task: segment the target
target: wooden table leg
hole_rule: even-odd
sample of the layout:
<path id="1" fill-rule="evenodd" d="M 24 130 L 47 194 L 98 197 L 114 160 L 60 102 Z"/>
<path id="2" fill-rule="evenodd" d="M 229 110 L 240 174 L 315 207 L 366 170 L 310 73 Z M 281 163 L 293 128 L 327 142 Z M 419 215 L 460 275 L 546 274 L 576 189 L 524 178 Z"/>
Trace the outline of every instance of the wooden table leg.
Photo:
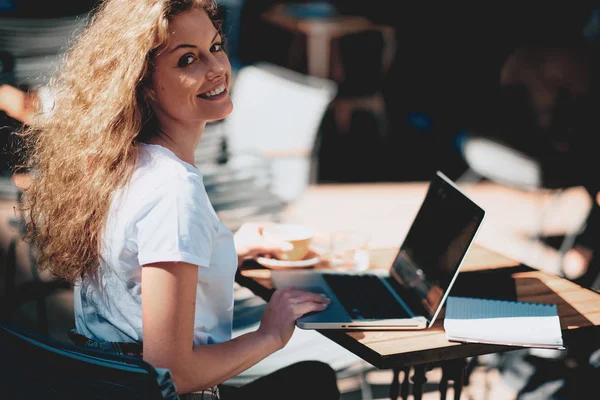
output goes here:
<path id="1" fill-rule="evenodd" d="M 394 400 L 398 398 L 399 392 L 399 379 L 400 369 L 398 368 L 394 368 L 393 371 L 393 378 L 390 387 L 390 396 L 391 400 Z"/>
<path id="2" fill-rule="evenodd" d="M 401 389 L 401 398 L 404 400 L 408 400 L 409 390 L 410 384 L 409 379 L 410 371 L 410 367 L 403 368 L 404 376 Z"/>
<path id="3" fill-rule="evenodd" d="M 408 400 L 409 389 L 410 385 L 409 378 L 410 371 L 410 367 L 399 369 L 401 368 L 393 368 L 393 379 L 390 388 L 390 400 L 396 400 L 400 394 L 401 400 Z M 400 388 L 399 377 L 401 370 L 404 374 L 401 386 Z"/>
<path id="4" fill-rule="evenodd" d="M 306 48 L 305 35 L 295 32 L 294 32 L 290 43 L 287 57 L 287 61 L 286 66 L 291 69 L 299 71 L 303 71 L 303 68 L 309 68 L 304 65 L 305 60 L 304 57 L 307 57 L 305 49 Z"/>
<path id="5" fill-rule="evenodd" d="M 442 400 L 446 400 L 447 394 L 448 384 L 448 380 L 449 380 L 447 368 L 446 369 L 444 365 L 442 365 L 442 376 L 439 385 L 440 399 Z"/>
<path id="6" fill-rule="evenodd" d="M 468 359 L 466 361 L 466 365 L 464 370 L 463 379 L 464 380 L 463 384 L 464 386 L 468 386 L 469 385 L 471 376 L 474 370 L 479 364 L 479 360 L 477 356 L 475 356 Z"/>
<path id="7" fill-rule="evenodd" d="M 330 48 L 331 38 L 325 29 L 324 31 L 315 30 L 314 32 L 307 34 L 307 53 L 308 73 L 313 76 L 327 78 L 330 76 Z"/>
<path id="8" fill-rule="evenodd" d="M 464 383 L 465 368 L 467 364 L 465 358 L 446 362 L 441 365 L 442 369 L 442 378 L 439 385 L 440 397 L 441 400 L 445 400 L 447 394 L 448 382 L 449 380 L 453 381 L 454 396 L 454 400 L 460 400 L 462 390 Z"/>
<path id="9" fill-rule="evenodd" d="M 412 377 L 413 387 L 413 392 L 414 400 L 422 400 L 423 386 L 427 381 L 425 373 L 426 369 L 426 364 L 422 364 L 414 367 L 414 373 Z"/>
<path id="10" fill-rule="evenodd" d="M 463 380 L 464 379 L 460 378 L 455 381 L 453 386 L 454 388 L 454 399 L 456 400 L 460 400 L 463 386 Z M 461 370 L 461 374 L 462 376 L 462 372 Z"/>

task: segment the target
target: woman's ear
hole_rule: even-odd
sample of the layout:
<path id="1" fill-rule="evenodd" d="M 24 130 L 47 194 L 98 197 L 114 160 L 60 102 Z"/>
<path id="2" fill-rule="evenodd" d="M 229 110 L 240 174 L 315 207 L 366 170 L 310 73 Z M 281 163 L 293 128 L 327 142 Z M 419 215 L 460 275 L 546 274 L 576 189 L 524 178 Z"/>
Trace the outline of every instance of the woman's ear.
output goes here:
<path id="1" fill-rule="evenodd" d="M 139 91 L 140 95 L 140 99 L 143 103 L 142 106 L 147 109 L 151 110 L 156 98 L 155 93 L 153 89 L 150 84 L 150 79 L 145 77 L 143 81 Z"/>
<path id="2" fill-rule="evenodd" d="M 145 71 L 143 71 L 143 76 L 139 84 L 138 89 L 138 99 L 141 103 L 141 106 L 149 111 L 152 110 L 152 107 L 156 99 L 156 95 L 154 90 L 152 86 L 153 60 L 156 55 L 154 49 L 147 57 Z"/>

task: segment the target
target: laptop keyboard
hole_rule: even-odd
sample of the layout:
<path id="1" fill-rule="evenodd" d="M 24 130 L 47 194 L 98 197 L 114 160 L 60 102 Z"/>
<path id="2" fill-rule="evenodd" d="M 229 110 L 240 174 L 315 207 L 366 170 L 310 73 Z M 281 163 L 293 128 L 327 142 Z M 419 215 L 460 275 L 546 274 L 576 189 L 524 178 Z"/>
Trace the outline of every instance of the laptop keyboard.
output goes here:
<path id="1" fill-rule="evenodd" d="M 385 319 L 408 318 L 410 317 L 404 308 L 398 302 L 377 276 L 365 274 L 361 275 L 323 274 L 323 277 L 333 290 L 337 297 L 348 313 L 354 319 Z"/>

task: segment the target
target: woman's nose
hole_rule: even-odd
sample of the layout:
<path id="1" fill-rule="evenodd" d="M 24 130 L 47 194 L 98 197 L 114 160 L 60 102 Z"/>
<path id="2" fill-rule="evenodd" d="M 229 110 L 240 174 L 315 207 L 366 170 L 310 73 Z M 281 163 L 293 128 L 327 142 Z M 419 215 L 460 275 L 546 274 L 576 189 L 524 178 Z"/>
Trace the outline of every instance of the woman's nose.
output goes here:
<path id="1" fill-rule="evenodd" d="M 225 62 L 214 57 L 213 57 L 209 65 L 209 67 L 207 71 L 207 77 L 210 81 L 211 80 L 218 78 L 224 75 L 225 75 L 226 71 L 227 71 L 227 67 Z"/>

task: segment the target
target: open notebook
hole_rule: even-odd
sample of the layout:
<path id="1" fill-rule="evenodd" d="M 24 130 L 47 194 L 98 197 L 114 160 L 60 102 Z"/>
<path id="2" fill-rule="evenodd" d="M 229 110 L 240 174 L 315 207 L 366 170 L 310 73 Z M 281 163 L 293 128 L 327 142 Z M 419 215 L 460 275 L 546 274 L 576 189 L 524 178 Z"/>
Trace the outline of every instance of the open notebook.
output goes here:
<path id="1" fill-rule="evenodd" d="M 447 300 L 444 322 L 444 327 L 447 339 L 451 341 L 494 344 L 543 348 L 564 349 L 560 322 L 556 305 L 515 301 L 449 296 Z"/>

